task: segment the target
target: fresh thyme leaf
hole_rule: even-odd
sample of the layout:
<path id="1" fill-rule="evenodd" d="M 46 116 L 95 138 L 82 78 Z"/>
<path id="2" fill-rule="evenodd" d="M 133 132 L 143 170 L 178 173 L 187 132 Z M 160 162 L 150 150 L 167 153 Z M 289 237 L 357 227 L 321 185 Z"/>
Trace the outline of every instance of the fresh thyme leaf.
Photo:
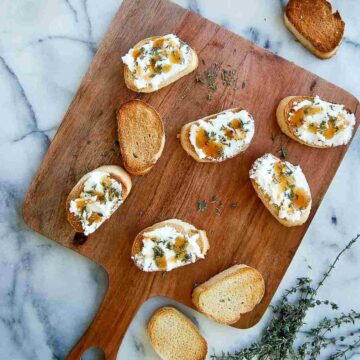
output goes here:
<path id="1" fill-rule="evenodd" d="M 284 159 L 286 159 L 288 156 L 288 151 L 282 147 L 281 147 L 279 151 L 280 157 Z"/>
<path id="2" fill-rule="evenodd" d="M 213 203 L 217 201 L 217 195 L 215 194 L 213 194 L 211 199 L 211 203 Z"/>
<path id="3" fill-rule="evenodd" d="M 272 134 L 271 137 L 272 142 L 275 142 L 276 138 L 277 140 L 278 135 L 276 134 Z"/>
<path id="4" fill-rule="evenodd" d="M 207 96 L 207 100 L 212 100 L 213 99 L 213 95 L 212 94 L 208 94 Z"/>
<path id="5" fill-rule="evenodd" d="M 202 213 L 204 212 L 207 207 L 207 204 L 205 200 L 198 200 L 198 211 Z"/>

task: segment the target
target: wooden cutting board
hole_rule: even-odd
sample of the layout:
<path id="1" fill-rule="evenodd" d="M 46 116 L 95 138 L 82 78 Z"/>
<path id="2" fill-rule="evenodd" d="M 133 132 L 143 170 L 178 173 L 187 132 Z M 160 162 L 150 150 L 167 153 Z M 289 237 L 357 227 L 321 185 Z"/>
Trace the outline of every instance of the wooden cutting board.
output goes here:
<path id="1" fill-rule="evenodd" d="M 272 140 L 271 136 L 281 134 L 275 119 L 275 110 L 280 100 L 289 95 L 319 95 L 330 101 L 344 104 L 359 117 L 358 102 L 352 95 L 309 72 L 263 49 L 211 22 L 172 3 L 161 0 L 125 0 L 110 27 L 51 145 L 25 198 L 23 213 L 26 223 L 37 232 L 70 248 L 102 265 L 109 273 L 109 288 L 101 307 L 88 330 L 67 358 L 77 360 L 88 347 L 99 346 L 104 350 L 108 359 L 115 359 L 119 346 L 128 326 L 137 310 L 148 298 L 158 295 L 167 296 L 189 306 L 194 283 L 204 281 L 235 263 L 245 263 L 258 269 L 264 276 L 266 283 L 266 296 L 254 311 L 243 316 L 235 326 L 241 328 L 252 327 L 261 318 L 289 265 L 348 147 L 323 150 L 306 147 L 281 135 Z M 140 98 L 156 108 L 163 118 L 166 131 L 166 144 L 162 156 L 152 171 L 144 177 L 132 177 L 133 189 L 129 197 L 111 219 L 81 245 L 74 241 L 75 233 L 66 220 L 65 203 L 68 194 L 80 177 L 89 170 L 105 164 L 122 164 L 116 142 L 117 136 L 116 112 L 120 104 L 134 98 Z M 124 83 L 121 56 L 138 41 L 152 35 L 175 33 L 198 52 L 199 70 L 154 94 L 140 95 L 128 90 Z M 295 164 L 300 164 L 308 180 L 313 197 L 313 206 L 309 221 L 301 227 L 286 228 L 275 220 L 257 197 L 248 178 L 248 172 L 254 160 L 268 151 L 277 155 L 282 145 L 288 152 L 288 160 Z M 164 276 L 160 273 L 143 273 L 135 266 L 130 258 L 131 245 L 136 234 L 144 228 L 162 220 L 176 217 L 207 231 L 211 247 L 205 260 L 170 272 Z M 234 106 L 242 106 L 254 115 L 256 130 L 252 144 L 246 152 L 221 164 L 197 163 L 182 150 L 177 136 L 183 124 Z M 236 69 L 236 86 L 226 86 L 218 79 L 218 89 L 214 92 L 195 80 L 196 74 L 201 74 L 214 63 L 218 63 L 221 68 Z M 216 204 L 209 204 L 204 214 L 197 210 L 198 199 L 211 200 L 214 193 L 222 201 L 221 216 L 215 213 Z M 213 100 L 206 99 L 209 93 L 213 94 Z"/>

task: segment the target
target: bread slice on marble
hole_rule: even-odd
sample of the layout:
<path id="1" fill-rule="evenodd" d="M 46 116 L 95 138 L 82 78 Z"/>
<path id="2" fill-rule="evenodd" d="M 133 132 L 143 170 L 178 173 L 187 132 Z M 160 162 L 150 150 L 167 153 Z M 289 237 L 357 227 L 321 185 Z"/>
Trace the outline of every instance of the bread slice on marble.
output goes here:
<path id="1" fill-rule="evenodd" d="M 290 0 L 287 5 L 284 14 L 284 21 L 286 26 L 304 46 L 320 59 L 327 59 L 335 55 L 339 47 L 343 37 L 345 28 L 345 23 L 342 19 L 338 11 L 333 14 L 331 4 L 325 0 Z"/>
<path id="2" fill-rule="evenodd" d="M 185 151 L 198 162 L 210 162 L 217 163 L 236 156 L 247 149 L 250 144 L 254 134 L 255 128 L 253 117 L 243 108 L 233 108 L 203 118 L 184 125 L 181 130 L 180 138 L 181 144 Z"/>
<path id="3" fill-rule="evenodd" d="M 105 221 L 109 219 L 112 215 L 126 199 L 131 190 L 132 184 L 130 176 L 121 167 L 113 165 L 102 166 L 84 175 L 73 188 L 68 196 L 66 203 L 66 207 L 67 219 L 76 232 L 89 235 L 98 229 Z"/>
<path id="4" fill-rule="evenodd" d="M 132 100 L 123 104 L 120 108 L 117 115 L 119 144 L 124 166 L 128 172 L 134 175 L 144 175 L 150 171 L 160 157 L 163 151 L 165 143 L 165 133 L 163 123 L 161 117 L 153 107 L 146 103 L 140 100 Z"/>
<path id="5" fill-rule="evenodd" d="M 193 49 L 174 34 L 169 34 L 162 36 L 154 36 L 143 40 L 134 45 L 122 59 L 124 64 L 124 77 L 126 85 L 130 90 L 142 93 L 150 93 L 158 90 L 174 82 L 195 70 L 198 65 L 198 58 L 196 53 Z"/>
<path id="6" fill-rule="evenodd" d="M 192 300 L 196 308 L 205 315 L 219 323 L 228 324 L 236 323 L 240 318 L 242 314 L 249 312 L 262 300 L 265 292 L 265 283 L 261 274 L 255 269 L 246 265 L 240 264 L 233 266 L 222 272 L 216 275 L 204 283 L 196 287 L 193 291 L 192 296 Z"/>
<path id="7" fill-rule="evenodd" d="M 254 162 L 249 174 L 254 189 L 265 206 L 278 221 L 285 226 L 290 227 L 302 225 L 308 218 L 311 210 L 312 200 L 310 189 L 307 180 L 300 167 L 294 165 L 287 161 L 283 161 L 271 154 L 265 154 Z"/>
<path id="8" fill-rule="evenodd" d="M 141 270 L 146 272 L 165 271 L 170 271 L 176 268 L 194 263 L 200 259 L 204 259 L 209 247 L 208 239 L 205 231 L 196 229 L 193 225 L 177 219 L 169 219 L 153 225 L 141 231 L 136 237 L 132 247 L 131 256 L 134 262 Z"/>
<path id="9" fill-rule="evenodd" d="M 276 114 L 277 121 L 283 133 L 299 143 L 312 147 L 321 148 L 329 148 L 348 144 L 352 137 L 356 120 L 355 115 L 346 109 L 344 105 L 331 103 L 321 99 L 319 96 L 312 97 L 306 96 L 290 96 L 285 98 L 279 103 Z"/>
<path id="10" fill-rule="evenodd" d="M 196 326 L 184 315 L 173 307 L 164 307 L 157 310 L 152 316 L 148 324 L 147 332 L 151 344 L 162 360 L 203 360 L 206 358 L 208 349 L 207 343 L 205 339 L 201 334 Z"/>

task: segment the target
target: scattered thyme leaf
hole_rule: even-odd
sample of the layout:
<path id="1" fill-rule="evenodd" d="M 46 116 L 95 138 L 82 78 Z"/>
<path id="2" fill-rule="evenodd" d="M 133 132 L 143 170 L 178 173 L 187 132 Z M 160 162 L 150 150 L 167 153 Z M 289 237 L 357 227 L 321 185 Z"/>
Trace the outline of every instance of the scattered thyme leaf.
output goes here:
<path id="1" fill-rule="evenodd" d="M 276 142 L 275 141 L 279 135 L 275 134 L 272 134 L 271 137 L 272 142 Z"/>
<path id="2" fill-rule="evenodd" d="M 212 94 L 208 94 L 207 96 L 207 100 L 212 100 L 213 99 L 213 95 Z"/>
<path id="3" fill-rule="evenodd" d="M 286 159 L 288 156 L 288 151 L 282 147 L 281 147 L 279 151 L 280 157 L 284 159 Z"/>
<path id="4" fill-rule="evenodd" d="M 202 213 L 206 210 L 207 206 L 207 204 L 205 200 L 198 200 L 198 211 Z"/>
<path id="5" fill-rule="evenodd" d="M 213 194 L 211 199 L 211 203 L 215 203 L 217 200 L 217 195 L 215 194 Z"/>

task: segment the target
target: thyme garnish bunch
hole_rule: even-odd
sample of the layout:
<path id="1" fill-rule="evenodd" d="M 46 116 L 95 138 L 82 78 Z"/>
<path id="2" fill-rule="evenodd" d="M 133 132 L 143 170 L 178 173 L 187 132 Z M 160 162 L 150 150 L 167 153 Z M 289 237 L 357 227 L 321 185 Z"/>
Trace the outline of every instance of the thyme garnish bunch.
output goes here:
<path id="1" fill-rule="evenodd" d="M 342 336 L 330 337 L 331 331 L 336 328 L 340 328 L 344 324 L 354 324 L 360 320 L 360 313 L 352 310 L 348 313 L 342 313 L 331 319 L 325 318 L 320 321 L 317 326 L 305 332 L 305 338 L 303 342 L 300 346 L 295 347 L 294 343 L 298 334 L 304 324 L 304 319 L 309 309 L 322 305 L 328 306 L 334 311 L 338 310 L 338 305 L 327 300 L 323 301 L 316 298 L 318 291 L 330 275 L 343 254 L 353 246 L 360 237 L 358 233 L 339 253 L 328 269 L 323 275 L 320 281 L 314 287 L 312 279 L 306 277 L 298 278 L 295 286 L 287 289 L 277 305 L 271 306 L 274 315 L 268 326 L 264 331 L 260 340 L 245 348 L 232 354 L 212 355 L 211 358 L 215 360 L 281 360 L 285 359 L 294 360 L 308 359 L 312 360 L 317 358 L 323 350 L 329 346 L 337 346 L 335 352 L 330 356 L 329 360 L 342 359 L 349 359 L 353 351 L 360 347 L 360 331 L 351 333 L 346 336 Z"/>

